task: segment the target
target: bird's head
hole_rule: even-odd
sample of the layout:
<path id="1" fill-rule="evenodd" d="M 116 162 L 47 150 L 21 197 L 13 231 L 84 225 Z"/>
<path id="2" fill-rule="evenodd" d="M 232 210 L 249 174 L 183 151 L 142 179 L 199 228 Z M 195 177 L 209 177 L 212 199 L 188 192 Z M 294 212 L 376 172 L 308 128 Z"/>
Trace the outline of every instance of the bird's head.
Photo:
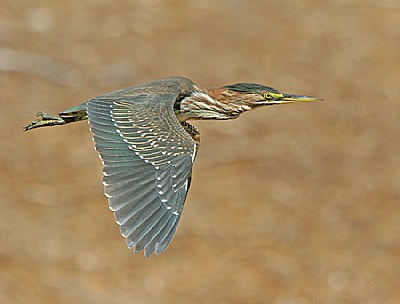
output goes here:
<path id="1" fill-rule="evenodd" d="M 235 103 L 250 107 L 251 109 L 267 105 L 273 105 L 294 103 L 303 102 L 311 102 L 323 100 L 320 98 L 310 96 L 290 94 L 282 93 L 275 89 L 270 87 L 257 84 L 253 83 L 238 83 L 231 85 L 225 86 L 220 89 L 220 97 L 224 96 L 225 102 L 231 103 Z"/>
<path id="2" fill-rule="evenodd" d="M 182 121 L 189 119 L 233 119 L 239 117 L 241 113 L 263 106 L 294 103 L 301 102 L 312 102 L 322 100 L 319 98 L 302 95 L 287 94 L 281 93 L 275 89 L 265 86 L 253 83 L 238 83 L 231 85 L 207 90 L 197 89 L 192 94 L 181 101 L 175 104 L 176 114 L 179 120 Z"/>

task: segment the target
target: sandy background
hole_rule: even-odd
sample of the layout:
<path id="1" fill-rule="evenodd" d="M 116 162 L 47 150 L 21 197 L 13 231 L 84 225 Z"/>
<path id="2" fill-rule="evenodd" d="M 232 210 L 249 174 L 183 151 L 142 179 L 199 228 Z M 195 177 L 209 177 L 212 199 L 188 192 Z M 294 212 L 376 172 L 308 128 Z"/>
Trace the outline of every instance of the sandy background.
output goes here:
<path id="1" fill-rule="evenodd" d="M 274 1 L 163 1 L 159 0 L 123 1 L 94 0 L 38 1 L 0 0 L 0 78 L 2 111 L 0 157 L 0 303 L 259 303 L 292 304 L 333 303 L 400 304 L 400 102 L 400 2 L 396 0 Z M 117 89 L 172 75 L 187 76 L 207 88 L 241 82 L 258 82 L 286 92 L 322 96 L 325 102 L 265 108 L 246 114 L 236 121 L 195 123 L 202 133 L 202 143 L 194 171 L 194 179 L 177 235 L 168 250 L 160 256 L 146 259 L 127 250 L 103 195 L 100 164 L 86 123 L 22 133 L 21 127 L 32 120 L 37 111 L 58 112 L 98 95 Z"/>

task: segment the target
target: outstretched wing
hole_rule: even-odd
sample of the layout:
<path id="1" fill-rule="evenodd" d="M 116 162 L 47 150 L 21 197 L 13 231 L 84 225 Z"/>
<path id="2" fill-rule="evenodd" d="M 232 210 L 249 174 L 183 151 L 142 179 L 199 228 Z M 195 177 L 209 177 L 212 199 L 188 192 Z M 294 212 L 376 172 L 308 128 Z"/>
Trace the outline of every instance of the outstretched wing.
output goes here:
<path id="1" fill-rule="evenodd" d="M 118 98 L 108 95 L 90 100 L 87 107 L 88 117 L 96 148 L 104 165 L 104 177 L 105 193 L 108 198 L 110 210 L 114 211 L 116 221 L 120 228 L 121 234 L 126 238 L 128 247 L 133 248 L 136 253 L 144 249 L 145 256 L 149 256 L 154 252 L 158 254 L 165 250 L 171 241 L 178 224 L 190 184 L 192 167 L 196 151 L 196 144 L 178 121 L 174 113 L 173 107 L 177 94 L 142 94 L 138 92 L 123 96 Z"/>

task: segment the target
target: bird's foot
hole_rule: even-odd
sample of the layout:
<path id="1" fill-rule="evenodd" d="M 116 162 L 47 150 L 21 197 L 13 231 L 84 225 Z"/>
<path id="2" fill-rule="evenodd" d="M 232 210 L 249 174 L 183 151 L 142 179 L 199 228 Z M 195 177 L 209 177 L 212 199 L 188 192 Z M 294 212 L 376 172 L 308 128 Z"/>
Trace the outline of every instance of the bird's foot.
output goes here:
<path id="1" fill-rule="evenodd" d="M 57 115 L 53 115 L 43 112 L 38 112 L 37 115 L 38 119 L 37 119 L 33 121 L 29 124 L 23 127 L 23 130 L 26 131 L 37 128 L 41 127 L 58 125 L 62 125 L 66 123 L 62 118 Z"/>

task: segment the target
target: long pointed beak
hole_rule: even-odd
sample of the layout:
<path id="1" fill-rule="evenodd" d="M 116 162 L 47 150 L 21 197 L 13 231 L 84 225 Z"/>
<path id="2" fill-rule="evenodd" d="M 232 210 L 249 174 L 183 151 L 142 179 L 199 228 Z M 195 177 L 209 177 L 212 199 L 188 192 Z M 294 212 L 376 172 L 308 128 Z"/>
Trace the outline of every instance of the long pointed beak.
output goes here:
<path id="1" fill-rule="evenodd" d="M 303 102 L 312 102 L 324 100 L 321 98 L 320 98 L 309 96 L 301 95 L 287 94 L 283 94 L 283 98 L 278 101 L 277 103 L 282 104 L 294 103 Z"/>

